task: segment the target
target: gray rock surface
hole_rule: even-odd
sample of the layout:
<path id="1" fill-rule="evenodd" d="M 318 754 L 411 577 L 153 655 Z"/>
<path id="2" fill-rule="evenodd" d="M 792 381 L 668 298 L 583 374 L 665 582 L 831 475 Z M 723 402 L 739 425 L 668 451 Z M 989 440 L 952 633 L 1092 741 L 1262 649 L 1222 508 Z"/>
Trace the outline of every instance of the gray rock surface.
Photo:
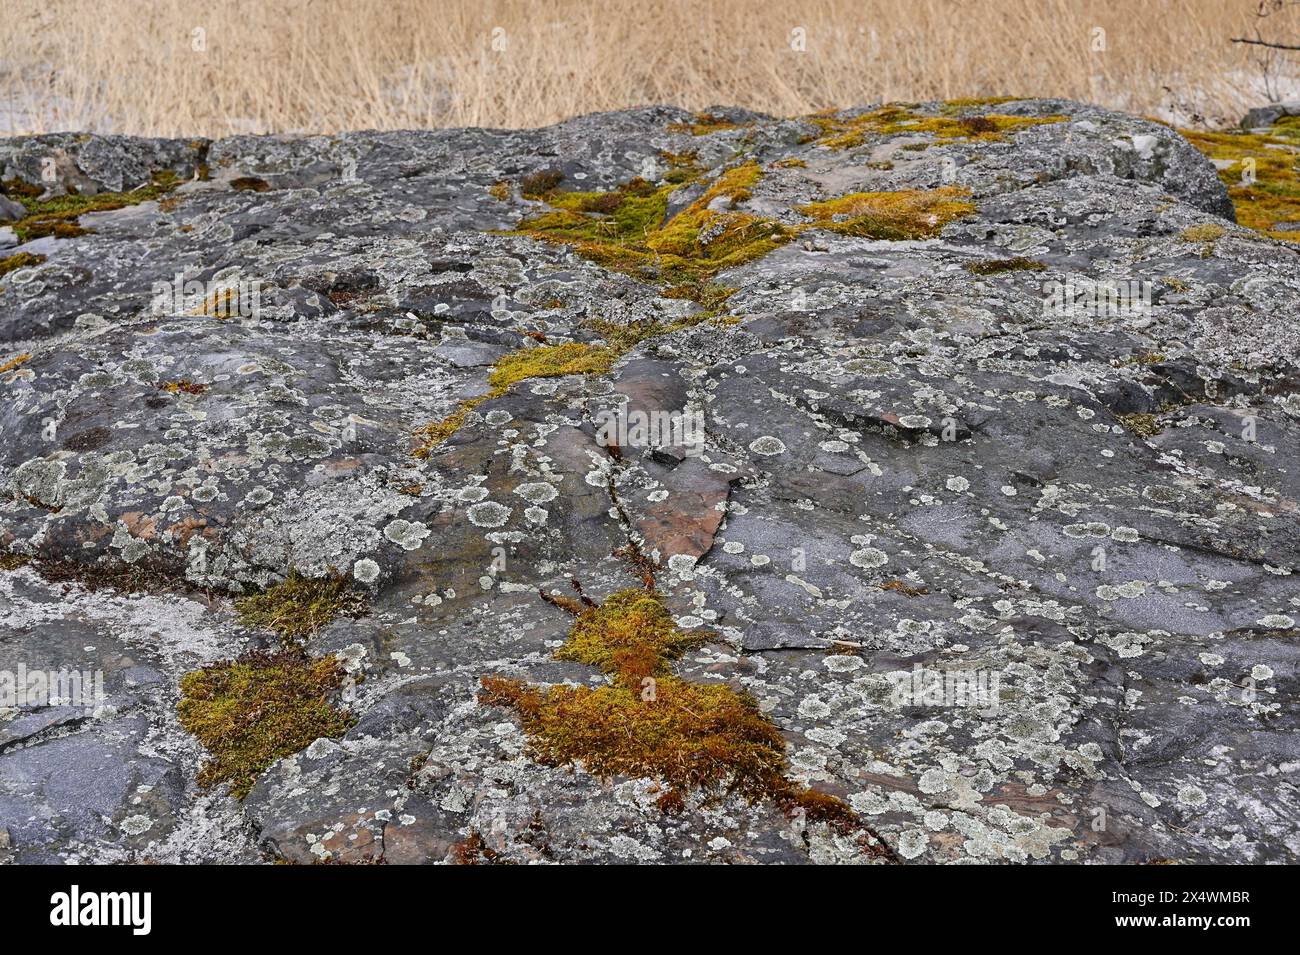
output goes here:
<path id="1" fill-rule="evenodd" d="M 658 583 L 680 624 L 713 633 L 677 672 L 746 689 L 784 732 L 794 776 L 847 802 L 906 862 L 1295 862 L 1300 854 L 1297 692 L 1300 542 L 1300 250 L 1239 227 L 1211 164 L 1169 127 L 1061 100 L 1002 103 L 999 114 L 1067 117 L 989 141 L 897 132 L 828 150 L 815 123 L 726 111 L 737 127 L 691 136 L 688 113 L 666 107 L 593 115 L 535 131 L 459 130 L 181 141 L 62 135 L 0 140 L 0 177 L 86 194 L 134 189 L 165 169 L 187 181 L 164 199 L 81 217 L 90 234 L 11 247 L 46 258 L 0 278 L 0 361 L 31 355 L 0 374 L 0 544 L 12 554 L 148 573 L 159 589 L 130 596 L 42 576 L 40 562 L 0 573 L 0 669 L 76 667 L 103 671 L 105 703 L 91 714 L 65 707 L 0 709 L 0 861 L 447 861 L 471 834 L 499 861 L 861 862 L 861 846 L 826 826 L 733 799 L 664 817 L 651 780 L 606 780 L 533 762 L 514 714 L 476 704 L 478 678 L 492 673 L 546 683 L 593 681 L 588 669 L 550 659 L 570 620 L 536 596 L 578 578 L 595 597 L 636 583 L 614 551 L 633 539 L 662 563 Z M 486 392 L 492 363 L 535 342 L 601 342 L 595 323 L 676 322 L 699 307 L 554 243 L 505 233 L 546 205 L 492 186 L 558 167 L 566 188 L 594 190 L 668 174 L 664 153 L 689 153 L 711 176 L 744 159 L 760 162 L 764 177 L 735 208 L 793 226 L 802 204 L 858 192 L 964 186 L 978 210 L 925 240 L 884 241 L 815 230 L 714 280 L 735 290 L 714 319 L 640 343 L 606 375 L 529 380 L 481 403 L 427 459 L 412 455 L 414 431 Z M 372 598 L 368 615 L 336 620 L 310 639 L 312 652 L 338 651 L 364 680 L 347 689 L 357 725 L 271 767 L 242 802 L 195 785 L 203 748 L 177 725 L 178 683 L 184 672 L 273 640 L 236 622 L 230 598 L 284 576 L 344 572 Z M 708 437 L 698 458 L 673 447 L 626 448 L 615 458 L 596 442 L 596 416 L 623 396 L 643 410 L 700 409 Z M 917 667 L 995 681 L 994 705 L 933 704 L 899 697 Z M 1044 307 L 1054 285 L 1133 281 L 1149 308 Z M 213 318 L 191 302 L 160 306 L 155 286 L 178 279 L 238 292 L 253 314 Z M 1014 256 L 1043 266 L 980 276 L 966 267 Z M 1219 225 L 1221 238 L 1190 242 L 1187 228 Z M 198 394 L 159 386 L 201 382 Z"/>
<path id="2" fill-rule="evenodd" d="M 1270 127 L 1283 117 L 1300 116 L 1300 102 L 1290 102 L 1288 103 L 1271 103 L 1264 106 L 1253 108 L 1246 113 L 1241 122 L 1241 126 L 1245 129 L 1262 129 Z"/>

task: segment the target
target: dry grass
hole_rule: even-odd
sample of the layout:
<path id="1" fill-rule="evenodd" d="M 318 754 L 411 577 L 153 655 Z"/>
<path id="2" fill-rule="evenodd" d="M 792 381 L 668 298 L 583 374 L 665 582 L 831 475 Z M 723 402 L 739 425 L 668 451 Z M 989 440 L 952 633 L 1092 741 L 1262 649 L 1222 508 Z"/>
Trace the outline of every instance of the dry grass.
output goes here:
<path id="1" fill-rule="evenodd" d="M 327 132 L 358 128 L 541 125 L 584 112 L 660 102 L 697 109 L 731 103 L 785 116 L 876 101 L 938 99 L 1006 94 L 1063 96 L 1164 117 L 1182 124 L 1230 122 L 1274 93 L 1296 97 L 1297 56 L 1230 44 L 1233 35 L 1254 35 L 1256 0 L 717 0 L 261 0 L 152 0 L 3 0 L 0 35 L 0 134 L 64 130 L 218 136 L 238 132 Z M 1295 42 L 1300 36 L 1300 6 L 1286 5 L 1261 25 L 1266 35 Z"/>

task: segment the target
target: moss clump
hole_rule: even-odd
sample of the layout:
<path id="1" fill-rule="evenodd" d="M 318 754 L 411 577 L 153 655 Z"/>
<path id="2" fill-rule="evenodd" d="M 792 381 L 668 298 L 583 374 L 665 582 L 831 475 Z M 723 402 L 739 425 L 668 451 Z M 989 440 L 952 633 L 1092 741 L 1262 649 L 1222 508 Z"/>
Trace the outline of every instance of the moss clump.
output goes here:
<path id="1" fill-rule="evenodd" d="M 497 395 L 517 382 L 537 378 L 558 377 L 577 374 L 600 374 L 608 371 L 617 356 L 611 349 L 582 343 L 567 343 L 559 345 L 542 346 L 509 353 L 498 360 L 488 378 L 488 383 Z"/>
<path id="2" fill-rule="evenodd" d="M 217 289 L 188 315 L 200 315 L 223 319 L 239 316 L 239 293 L 237 288 Z"/>
<path id="3" fill-rule="evenodd" d="M 566 643 L 556 652 L 555 658 L 597 667 L 623 685 L 639 691 L 643 678 L 662 674 L 666 665 L 703 641 L 699 635 L 680 630 L 658 596 L 649 590 L 629 589 L 613 594 L 599 608 L 588 608 L 577 616 Z"/>
<path id="4" fill-rule="evenodd" d="M 807 118 L 821 129 L 823 135 L 813 141 L 817 144 L 833 150 L 849 149 L 865 143 L 869 137 L 920 133 L 933 136 L 939 140 L 959 140 L 990 142 L 1005 140 L 1006 135 L 1030 127 L 1061 122 L 1068 118 L 1061 115 L 1038 117 L 1015 116 L 1000 114 L 956 115 L 962 108 L 951 105 L 963 101 L 951 101 L 944 111 L 947 115 L 931 116 L 921 114 L 902 104 L 890 104 L 858 116 L 842 119 L 831 113 L 818 114 Z"/>
<path id="5" fill-rule="evenodd" d="M 669 124 L 667 128 L 670 132 L 701 136 L 720 131 L 738 128 L 745 124 L 739 124 L 712 113 L 696 113 L 691 122 L 675 123 Z"/>
<path id="6" fill-rule="evenodd" d="M 183 393 L 193 395 L 199 395 L 205 393 L 208 389 L 207 385 L 193 382 L 187 379 L 171 380 L 159 384 L 159 389 L 170 394 Z"/>
<path id="7" fill-rule="evenodd" d="M 965 199 L 970 195 L 969 190 L 951 186 L 933 190 L 905 190 L 889 192 L 858 193 L 801 206 L 799 211 L 815 219 L 817 227 L 848 235 L 884 240 L 905 240 L 930 238 L 938 235 L 944 226 L 953 220 L 975 213 L 975 205 Z"/>
<path id="8" fill-rule="evenodd" d="M 1215 223 L 1206 223 L 1183 229 L 1178 238 L 1185 242 L 1201 244 L 1200 256 L 1204 258 L 1211 256 L 1214 252 L 1216 242 L 1226 234 L 1226 229 L 1222 226 Z"/>
<path id="9" fill-rule="evenodd" d="M 20 252 L 0 260 L 0 277 L 19 269 L 31 267 L 41 264 L 46 261 L 47 256 L 25 252 Z"/>
<path id="10" fill-rule="evenodd" d="M 415 435 L 419 443 L 412 453 L 418 458 L 427 458 L 433 451 L 461 428 L 470 412 L 489 397 L 485 395 L 463 401 L 454 411 L 438 421 L 427 424 L 417 430 Z"/>
<path id="11" fill-rule="evenodd" d="M 571 342 L 558 345 L 545 345 L 520 349 L 499 358 L 488 377 L 490 393 L 462 401 L 452 412 L 440 420 L 423 426 L 414 433 L 418 443 L 412 452 L 416 457 L 425 458 L 463 426 L 469 412 L 485 401 L 505 394 L 512 385 L 525 380 L 571 375 L 604 374 L 623 352 L 619 348 Z"/>
<path id="12" fill-rule="evenodd" d="M 20 194 L 18 198 L 27 211 L 27 215 L 12 226 L 21 243 L 48 236 L 59 238 L 70 238 L 86 234 L 90 231 L 78 224 L 78 217 L 86 213 L 109 211 L 160 198 L 180 185 L 176 172 L 164 170 L 153 175 L 150 183 L 130 191 L 84 196 L 72 193 L 45 200 L 38 199 L 39 194 Z"/>
<path id="13" fill-rule="evenodd" d="M 1117 420 L 1129 431 L 1144 437 L 1149 437 L 1159 433 L 1161 429 L 1154 414 L 1146 413 L 1133 413 L 1117 416 Z"/>
<path id="14" fill-rule="evenodd" d="M 28 556 L 9 552 L 0 552 L 0 571 L 6 572 L 15 570 L 25 566 L 32 562 L 34 559 Z"/>
<path id="15" fill-rule="evenodd" d="M 801 810 L 846 832 L 862 827 L 842 800 L 803 788 L 788 779 L 783 735 L 751 697 L 726 685 L 689 682 L 668 672 L 671 662 L 703 641 L 701 636 L 680 630 L 654 590 L 629 589 L 613 594 L 601 606 L 589 601 L 579 610 L 556 598 L 549 598 L 577 615 L 569 636 L 554 657 L 598 667 L 610 680 L 600 687 L 557 685 L 545 688 L 497 677 L 483 677 L 480 704 L 513 708 L 519 716 L 535 758 L 547 765 L 583 764 L 589 772 L 603 778 L 622 776 L 657 779 L 668 787 L 658 803 L 666 814 L 684 810 L 686 794 L 699 790 L 709 800 L 734 792 L 754 802 L 771 799 L 789 811 Z"/>
<path id="16" fill-rule="evenodd" d="M 654 702 L 643 701 L 641 690 L 618 685 L 595 688 L 560 686 L 541 689 L 510 680 L 485 677 L 480 701 L 485 705 L 508 706 L 517 710 L 537 761 L 547 765 L 567 765 L 581 760 L 590 772 L 601 777 L 625 776 L 660 779 L 679 794 L 699 789 L 736 791 L 756 802 L 768 796 L 785 769 L 784 739 L 751 699 L 724 685 L 700 685 L 665 675 L 656 681 Z"/>
<path id="17" fill-rule="evenodd" d="M 1021 100 L 1023 97 L 1007 96 L 997 96 L 993 97 L 971 98 L 958 98 L 945 101 L 942 108 L 945 113 L 954 113 L 968 109 L 1000 105 Z"/>
<path id="18" fill-rule="evenodd" d="M 1216 163 L 1220 179 L 1227 187 L 1236 211 L 1238 223 L 1276 239 L 1300 243 L 1300 125 L 1294 116 L 1283 119 L 1267 133 L 1179 131 L 1197 148 Z"/>
<path id="19" fill-rule="evenodd" d="M 1215 223 L 1207 223 L 1184 229 L 1180 234 L 1180 238 L 1184 241 L 1196 243 L 1203 242 L 1215 242 L 1226 233 L 1226 229 L 1222 226 Z"/>
<path id="20" fill-rule="evenodd" d="M 1020 256 L 1003 259 L 985 260 L 966 264 L 965 268 L 973 274 L 987 276 L 1013 271 L 1042 271 L 1046 269 L 1046 265 L 1039 261 Z"/>
<path id="21" fill-rule="evenodd" d="M 267 588 L 260 593 L 235 600 L 235 607 L 243 624 L 275 631 L 286 644 L 306 637 L 323 627 L 338 615 L 358 612 L 364 604 L 361 596 L 350 589 L 346 580 L 336 573 L 317 578 L 307 578 L 293 570 L 286 579 Z"/>
<path id="22" fill-rule="evenodd" d="M 31 359 L 32 355 L 29 353 L 22 353 L 0 364 L 0 374 L 14 370 Z"/>
<path id="23" fill-rule="evenodd" d="M 902 594 L 908 597 L 916 597 L 925 595 L 929 593 L 928 589 L 924 587 L 914 587 L 899 579 L 889 579 L 878 585 L 881 589 L 888 590 Z"/>
<path id="24" fill-rule="evenodd" d="M 798 233 L 771 220 L 735 210 L 746 199 L 763 174 L 757 163 L 751 161 L 723 172 L 698 198 L 665 222 L 671 194 L 700 178 L 692 157 L 670 156 L 673 171 L 657 186 L 636 178 L 609 192 L 548 192 L 544 199 L 556 210 L 523 221 L 513 233 L 571 245 L 579 254 L 604 266 L 642 279 L 673 285 L 706 283 L 716 273 L 761 257 Z"/>
<path id="25" fill-rule="evenodd" d="M 231 188 L 237 191 L 248 191 L 260 193 L 270 191 L 271 187 L 267 181 L 258 177 L 248 176 L 234 178 L 230 182 Z"/>
<path id="26" fill-rule="evenodd" d="M 0 195 L 5 195 L 18 200 L 33 199 L 40 196 L 44 191 L 41 187 L 30 184 L 18 177 L 14 177 L 7 180 L 0 181 Z"/>
<path id="27" fill-rule="evenodd" d="M 552 168 L 538 171 L 524 176 L 519 182 L 521 194 L 526 198 L 534 199 L 543 197 L 550 192 L 558 187 L 564 178 L 564 173 L 558 169 Z"/>
<path id="28" fill-rule="evenodd" d="M 303 749 L 319 738 L 338 738 L 353 724 L 351 714 L 332 705 L 331 698 L 343 683 L 344 670 L 332 654 L 316 660 L 296 651 L 282 650 L 275 653 L 260 651 L 185 674 L 180 681 L 181 698 L 177 708 L 180 725 L 207 747 L 212 756 L 197 777 L 203 787 L 228 782 L 233 795 L 240 799 L 247 795 L 259 775 L 278 760 Z"/>

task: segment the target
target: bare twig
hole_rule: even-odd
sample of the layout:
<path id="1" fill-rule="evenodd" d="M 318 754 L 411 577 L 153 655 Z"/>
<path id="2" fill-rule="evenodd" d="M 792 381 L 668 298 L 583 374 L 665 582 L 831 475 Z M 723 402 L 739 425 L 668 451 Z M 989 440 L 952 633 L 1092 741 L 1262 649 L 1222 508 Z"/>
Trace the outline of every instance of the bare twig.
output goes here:
<path id="1" fill-rule="evenodd" d="M 1242 38 L 1231 38 L 1230 42 L 1260 46 L 1272 49 L 1291 50 L 1300 50 L 1300 45 L 1292 44 L 1286 44 L 1258 39 Z"/>

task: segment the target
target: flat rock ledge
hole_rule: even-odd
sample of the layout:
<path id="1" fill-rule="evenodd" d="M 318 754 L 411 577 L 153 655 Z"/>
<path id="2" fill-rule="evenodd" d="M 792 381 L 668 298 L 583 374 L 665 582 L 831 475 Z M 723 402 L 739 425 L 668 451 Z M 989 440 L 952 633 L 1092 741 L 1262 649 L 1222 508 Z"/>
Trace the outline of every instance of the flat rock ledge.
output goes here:
<path id="1" fill-rule="evenodd" d="M 596 600 L 638 582 L 618 552 L 632 542 L 657 565 L 658 588 L 680 627 L 709 633 L 675 672 L 748 692 L 784 735 L 792 778 L 842 799 L 903 863 L 1296 862 L 1300 854 L 1297 695 L 1300 540 L 1300 248 L 1239 227 L 1213 165 L 1174 130 L 1155 122 L 1059 100 L 915 105 L 905 117 L 864 110 L 787 121 L 725 108 L 704 116 L 662 107 L 586 116 L 545 129 L 396 132 L 189 141 L 64 134 L 0 140 L 0 176 L 12 198 L 136 194 L 47 228 L 0 224 L 0 487 L 0 671 L 71 668 L 103 675 L 100 706 L 0 706 L 0 861 L 17 862 L 668 862 L 882 862 L 833 826 L 736 797 L 698 801 L 665 816 L 654 779 L 605 778 L 535 761 L 515 713 L 476 702 L 481 676 L 595 685 L 592 669 L 551 658 L 572 619 L 538 597 L 579 581 Z M 345 661 L 353 727 L 268 767 L 243 800 L 195 781 L 206 752 L 176 720 L 183 674 L 276 641 L 235 614 L 232 600 L 287 577 L 342 574 L 370 605 L 313 633 L 307 649 Z M 575 192 L 649 194 L 679 177 L 665 214 L 704 217 L 692 250 L 704 281 L 683 293 L 649 253 L 636 264 L 530 226 Z M 814 203 L 903 189 L 971 204 L 970 212 L 914 221 L 894 238 L 848 213 L 817 215 Z M 574 342 L 613 358 L 604 372 L 489 383 L 502 357 Z M 688 411 L 702 419 L 701 443 L 601 441 L 601 415 L 620 406 L 641 413 Z M 708 241 L 753 226 L 779 238 L 758 254 L 713 260 Z M 132 595 L 96 583 L 124 572 L 151 585 Z M 606 220 L 596 199 L 569 216 L 584 229 Z M 744 167 L 746 188 L 709 192 L 729 171 Z M 619 329 L 657 331 L 610 352 Z M 420 445 L 423 426 L 452 418 L 435 441 Z"/>

